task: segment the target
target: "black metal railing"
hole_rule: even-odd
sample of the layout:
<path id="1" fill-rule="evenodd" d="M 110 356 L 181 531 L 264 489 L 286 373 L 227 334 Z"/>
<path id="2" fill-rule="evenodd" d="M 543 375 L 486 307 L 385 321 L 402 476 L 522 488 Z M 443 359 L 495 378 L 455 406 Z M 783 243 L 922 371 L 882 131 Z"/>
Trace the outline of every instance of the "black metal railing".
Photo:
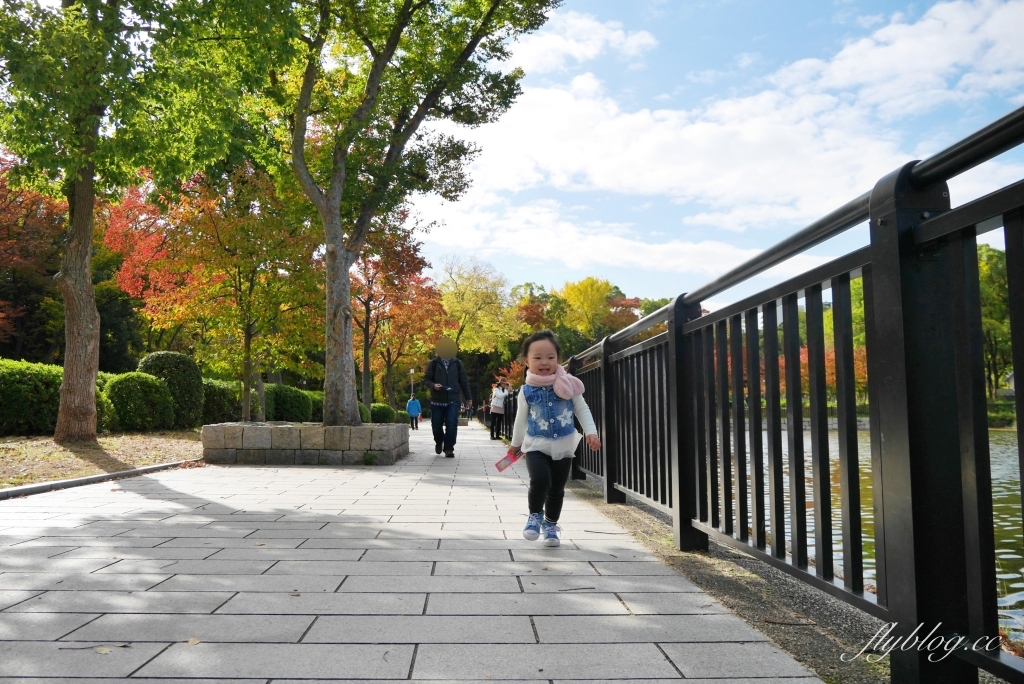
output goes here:
<path id="1" fill-rule="evenodd" d="M 680 549 L 705 549 L 709 538 L 736 548 L 895 625 L 893 637 L 931 631 L 973 644 L 937 661 L 924 648 L 893 651 L 890 661 L 893 682 L 975 682 L 979 667 L 1014 682 L 1024 682 L 1024 660 L 976 641 L 998 635 L 994 524 L 982 344 L 982 321 L 976 238 L 980 231 L 1001 227 L 1005 234 L 1013 362 L 1024 369 L 1024 180 L 952 210 L 946 180 L 1024 142 L 1024 107 L 927 160 L 909 163 L 880 180 L 872 190 L 711 283 L 688 294 L 570 359 L 570 370 L 583 379 L 605 448 L 596 454 L 581 444 L 575 464 L 583 471 L 603 478 L 606 501 L 623 502 L 630 495 L 670 513 Z M 871 244 L 711 314 L 702 314 L 700 303 L 868 219 Z M 868 433 L 858 431 L 858 405 L 867 395 Z M 1024 403 L 1017 403 L 1018 425 L 1024 418 Z"/>

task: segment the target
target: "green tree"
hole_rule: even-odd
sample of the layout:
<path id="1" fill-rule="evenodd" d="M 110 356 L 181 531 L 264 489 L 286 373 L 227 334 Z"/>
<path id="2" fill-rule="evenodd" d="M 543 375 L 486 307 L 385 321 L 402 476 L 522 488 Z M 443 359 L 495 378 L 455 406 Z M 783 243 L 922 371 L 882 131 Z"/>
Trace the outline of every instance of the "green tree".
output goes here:
<path id="1" fill-rule="evenodd" d="M 982 316 L 983 346 L 987 391 L 990 398 L 994 398 L 996 392 L 1008 372 L 1012 367 L 1012 352 L 1009 322 L 1009 310 L 1005 252 L 980 243 L 978 247 L 979 274 Z"/>
<path id="2" fill-rule="evenodd" d="M 509 44 L 517 37 L 542 25 L 557 0 L 372 0 L 356 3 L 345 0 L 305 0 L 289 3 L 295 34 L 282 33 L 272 46 L 284 65 L 271 73 L 271 85 L 260 108 L 277 123 L 281 147 L 301 187 L 320 215 L 326 248 L 326 360 L 324 422 L 329 425 L 359 424 L 353 357 L 353 323 L 349 271 L 361 253 L 376 216 L 399 205 L 410 192 L 434 191 L 449 199 L 460 195 L 468 181 L 462 170 L 474 149 L 460 140 L 420 129 L 428 121 L 445 120 L 472 127 L 492 121 L 506 111 L 520 91 L 521 70 L 501 71 L 493 67 L 509 57 Z"/>
<path id="3" fill-rule="evenodd" d="M 473 259 L 462 259 L 450 255 L 443 260 L 442 267 L 443 277 L 439 285 L 443 304 L 447 314 L 457 322 L 454 339 L 461 350 L 482 352 L 486 353 L 505 349 L 507 341 L 517 339 L 528 328 L 517 315 L 518 307 L 514 305 L 509 291 L 507 279 L 490 264 Z"/>
<path id="4" fill-rule="evenodd" d="M 65 364 L 55 439 L 61 442 L 96 438 L 95 382 L 99 359 L 100 324 L 91 272 L 94 203 L 97 193 L 130 182 L 140 165 L 168 175 L 180 176 L 221 156 L 229 141 L 229 122 L 236 117 L 236 98 L 247 84 L 244 74 L 267 72 L 251 50 L 260 44 L 261 12 L 247 3 L 188 0 L 65 0 L 56 8 L 25 0 L 6 0 L 0 18 L 0 141 L 20 162 L 9 174 L 18 185 L 31 185 L 64 196 L 68 205 L 68 227 L 56 281 L 63 297 L 65 316 Z M 221 48 L 224 35 L 232 36 L 230 49 Z"/>

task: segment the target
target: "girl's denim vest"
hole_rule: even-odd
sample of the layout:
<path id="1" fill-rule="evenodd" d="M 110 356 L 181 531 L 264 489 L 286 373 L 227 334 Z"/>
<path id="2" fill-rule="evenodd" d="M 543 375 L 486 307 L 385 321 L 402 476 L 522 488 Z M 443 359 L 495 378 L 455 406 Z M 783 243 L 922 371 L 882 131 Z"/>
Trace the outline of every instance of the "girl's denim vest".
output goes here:
<path id="1" fill-rule="evenodd" d="M 552 439 L 557 439 L 570 435 L 575 431 L 574 422 L 574 409 L 572 401 L 560 398 L 555 393 L 552 387 L 536 387 L 528 385 L 524 385 L 523 391 L 529 407 L 528 418 L 528 434 L 532 437 L 542 437 Z"/>

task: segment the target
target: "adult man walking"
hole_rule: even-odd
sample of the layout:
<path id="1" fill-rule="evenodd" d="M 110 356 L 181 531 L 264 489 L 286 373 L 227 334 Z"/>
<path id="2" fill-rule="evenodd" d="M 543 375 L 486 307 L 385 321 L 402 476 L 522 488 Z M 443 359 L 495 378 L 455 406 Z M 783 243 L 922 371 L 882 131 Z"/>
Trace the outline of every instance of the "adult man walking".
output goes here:
<path id="1" fill-rule="evenodd" d="M 454 447 L 456 442 L 460 404 L 460 389 L 464 400 L 468 405 L 471 401 L 471 393 L 466 372 L 462 363 L 456 356 L 457 350 L 455 342 L 449 338 L 443 337 L 436 342 L 436 356 L 428 362 L 424 376 L 424 384 L 431 390 L 431 422 L 435 445 L 435 453 L 440 454 L 443 450 L 447 458 L 454 458 Z"/>

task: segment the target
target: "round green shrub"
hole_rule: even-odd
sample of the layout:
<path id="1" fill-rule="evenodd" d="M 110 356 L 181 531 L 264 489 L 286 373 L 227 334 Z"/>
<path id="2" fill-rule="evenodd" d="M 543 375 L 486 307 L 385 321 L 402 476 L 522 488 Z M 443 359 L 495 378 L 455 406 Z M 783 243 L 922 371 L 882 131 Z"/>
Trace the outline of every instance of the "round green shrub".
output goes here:
<path id="1" fill-rule="evenodd" d="M 240 420 L 241 412 L 238 384 L 235 383 L 203 378 L 203 384 L 204 392 L 203 421 L 205 425 L 236 421 Z"/>
<path id="2" fill-rule="evenodd" d="M 197 427 L 203 419 L 204 399 L 204 388 L 201 373 L 193 358 L 178 352 L 162 351 L 147 355 L 139 364 L 138 371 L 163 379 L 172 398 L 175 419 L 172 427 L 183 428 Z"/>
<path id="3" fill-rule="evenodd" d="M 311 399 L 311 412 L 310 421 L 315 422 L 323 422 L 323 407 L 324 395 L 322 391 L 308 390 L 303 391 Z"/>
<path id="4" fill-rule="evenodd" d="M 117 376 L 108 382 L 105 391 L 115 410 L 121 430 L 137 431 L 156 429 L 168 429 L 175 425 L 173 399 L 164 381 L 154 376 L 141 372 L 132 372 Z"/>
<path id="5" fill-rule="evenodd" d="M 402 424 L 409 424 L 410 420 L 410 416 L 407 412 L 403 410 L 396 411 L 396 416 L 394 422 Z"/>
<path id="6" fill-rule="evenodd" d="M 97 421 L 97 432 L 102 433 L 107 433 L 119 431 L 120 427 L 117 414 L 112 403 L 103 391 L 97 388 L 96 397 Z"/>
<path id="7" fill-rule="evenodd" d="M 377 403 L 372 403 L 370 409 L 371 419 L 373 423 L 394 423 L 396 411 L 387 404 Z"/>
<path id="8" fill-rule="evenodd" d="M 358 406 L 360 417 L 362 423 L 371 423 L 371 414 L 369 409 L 362 402 L 358 402 Z"/>
<path id="9" fill-rule="evenodd" d="M 13 435 L 45 434 L 54 432 L 59 408 L 59 393 L 63 371 L 60 366 L 0 359 L 0 436 Z"/>
<path id="10" fill-rule="evenodd" d="M 312 407 L 312 402 L 309 396 L 300 389 L 285 385 L 265 385 L 265 394 L 267 398 L 267 420 L 298 422 L 310 422 Z M 273 412 L 271 416 L 271 403 L 273 407 Z M 272 402 L 269 397 L 273 397 Z"/>
<path id="11" fill-rule="evenodd" d="M 106 383 L 117 375 L 116 373 L 105 372 L 100 370 L 97 375 L 97 379 L 96 384 L 98 390 L 101 390 L 105 389 Z"/>

